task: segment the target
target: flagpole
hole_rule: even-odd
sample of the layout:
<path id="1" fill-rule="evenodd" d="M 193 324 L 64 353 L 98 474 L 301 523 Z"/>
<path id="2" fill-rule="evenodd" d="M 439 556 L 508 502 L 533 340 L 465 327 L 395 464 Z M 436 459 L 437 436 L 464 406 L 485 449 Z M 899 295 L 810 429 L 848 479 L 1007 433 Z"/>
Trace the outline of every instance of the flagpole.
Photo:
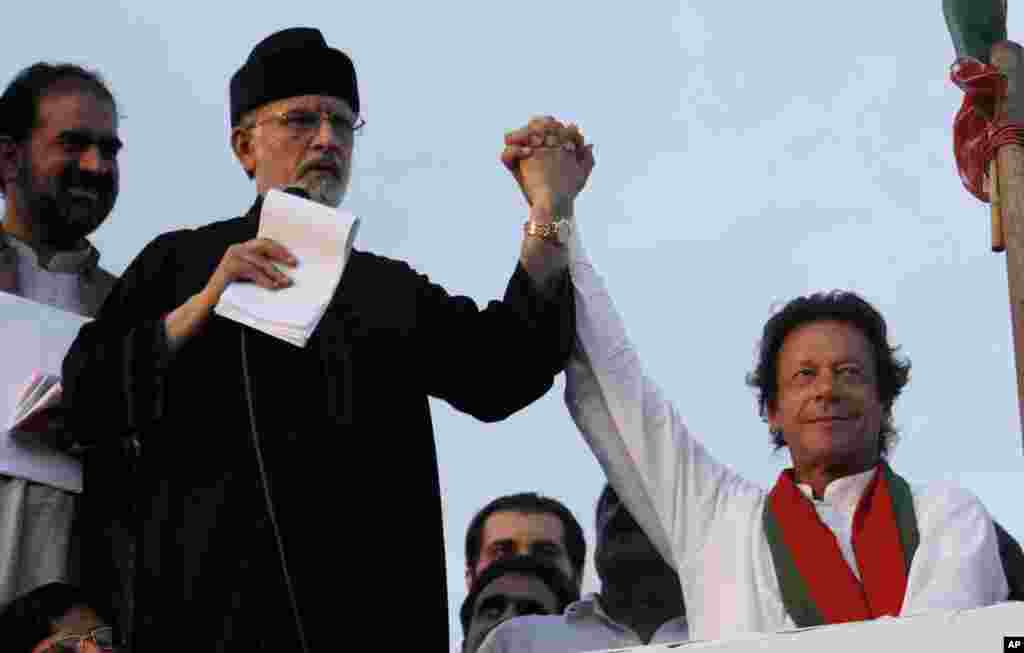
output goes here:
<path id="1" fill-rule="evenodd" d="M 1018 411 L 1022 433 L 1022 446 L 1024 446 L 1024 145 L 1016 142 L 1000 146 L 994 159 L 996 175 L 991 185 L 994 190 L 992 203 L 994 212 L 998 210 L 1001 221 L 1001 234 L 1005 249 L 1017 381 Z M 1017 43 L 1005 40 L 992 45 L 991 62 L 1007 78 L 1007 95 L 997 106 L 996 124 L 1024 124 L 1024 49 Z M 995 249 L 996 236 L 993 232 L 993 249 Z"/>

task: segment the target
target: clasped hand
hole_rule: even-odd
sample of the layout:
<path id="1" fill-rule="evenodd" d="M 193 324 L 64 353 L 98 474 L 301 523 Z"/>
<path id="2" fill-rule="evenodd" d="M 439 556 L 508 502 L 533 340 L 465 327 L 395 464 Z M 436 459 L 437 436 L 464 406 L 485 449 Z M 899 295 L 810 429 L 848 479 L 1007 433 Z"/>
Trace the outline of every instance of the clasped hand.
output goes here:
<path id="1" fill-rule="evenodd" d="M 572 216 L 574 200 L 584 186 L 595 164 L 592 145 L 585 143 L 583 136 L 575 124 L 565 125 L 551 116 L 533 117 L 526 126 L 506 133 L 504 140 L 505 146 L 501 156 L 502 162 L 515 178 L 528 202 L 533 207 L 558 216 Z"/>

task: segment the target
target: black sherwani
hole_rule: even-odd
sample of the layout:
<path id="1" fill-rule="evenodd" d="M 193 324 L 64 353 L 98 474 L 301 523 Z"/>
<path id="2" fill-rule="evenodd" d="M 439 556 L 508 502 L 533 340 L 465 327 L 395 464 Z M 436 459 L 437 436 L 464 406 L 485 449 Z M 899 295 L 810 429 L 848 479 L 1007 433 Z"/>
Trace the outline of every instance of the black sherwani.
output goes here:
<path id="1" fill-rule="evenodd" d="M 503 419 L 546 393 L 569 356 L 574 331 L 572 290 L 567 271 L 544 296 L 518 265 L 502 300 L 480 310 L 469 298 L 452 296 L 401 262 L 354 250 L 331 305 L 305 348 L 299 348 L 217 316 L 170 358 L 161 319 L 203 288 L 229 246 L 257 235 L 259 200 L 246 216 L 157 237 L 131 264 L 94 321 L 83 328 L 64 362 L 64 393 L 69 426 L 79 442 L 99 444 L 138 434 L 142 449 L 133 483 L 109 474 L 85 479 L 97 497 L 130 492 L 137 498 L 138 531 L 133 630 L 135 651 L 161 650 L 176 640 L 202 650 L 297 651 L 297 635 L 258 470 L 243 380 L 243 331 L 259 437 L 286 556 L 309 643 L 316 652 L 395 637 L 428 651 L 448 651 L 447 607 L 441 508 L 428 396 L 438 397 L 485 422 Z M 389 624 L 416 625 L 396 633 Z"/>

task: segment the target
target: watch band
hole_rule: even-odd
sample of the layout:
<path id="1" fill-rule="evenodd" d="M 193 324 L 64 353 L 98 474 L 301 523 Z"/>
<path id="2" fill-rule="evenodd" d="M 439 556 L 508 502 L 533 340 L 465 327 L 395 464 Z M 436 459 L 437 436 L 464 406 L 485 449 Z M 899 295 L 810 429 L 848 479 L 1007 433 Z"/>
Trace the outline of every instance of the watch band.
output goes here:
<path id="1" fill-rule="evenodd" d="M 558 246 L 564 246 L 568 240 L 569 234 L 571 230 L 571 224 L 569 219 L 561 218 L 549 223 L 538 223 L 528 219 L 524 224 L 525 235 L 546 240 Z"/>

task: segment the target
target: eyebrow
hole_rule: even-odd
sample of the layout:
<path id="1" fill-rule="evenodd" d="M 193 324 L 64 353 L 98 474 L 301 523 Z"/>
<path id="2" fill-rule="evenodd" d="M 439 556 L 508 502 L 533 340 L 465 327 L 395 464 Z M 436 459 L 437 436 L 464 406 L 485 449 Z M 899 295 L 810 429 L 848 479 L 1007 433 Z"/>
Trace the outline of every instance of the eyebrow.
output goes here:
<path id="1" fill-rule="evenodd" d="M 313 113 L 320 112 L 347 117 L 355 116 L 356 114 L 350 110 L 343 109 L 339 108 L 339 110 L 326 106 L 317 106 L 313 107 L 307 106 L 297 106 L 279 110 L 279 113 L 286 114 L 297 112 L 311 112 Z"/>
<path id="2" fill-rule="evenodd" d="M 535 548 L 543 546 L 551 546 L 560 549 L 563 547 L 559 542 L 554 540 L 545 539 L 543 540 L 538 540 L 531 543 L 530 548 Z"/>
<path id="3" fill-rule="evenodd" d="M 868 369 L 870 364 L 868 360 L 862 360 L 851 357 L 845 357 L 821 366 L 818 362 L 810 360 L 803 360 L 796 363 L 791 367 L 778 366 L 781 372 L 798 370 L 810 367 L 816 369 L 821 367 L 834 368 L 849 365 L 854 365 L 863 369 Z"/>
<path id="4" fill-rule="evenodd" d="M 57 138 L 66 138 L 70 137 L 82 140 L 87 140 L 93 143 L 112 146 L 118 149 L 123 148 L 123 143 L 118 137 L 101 135 L 97 132 L 87 129 L 69 129 L 60 132 Z"/>

